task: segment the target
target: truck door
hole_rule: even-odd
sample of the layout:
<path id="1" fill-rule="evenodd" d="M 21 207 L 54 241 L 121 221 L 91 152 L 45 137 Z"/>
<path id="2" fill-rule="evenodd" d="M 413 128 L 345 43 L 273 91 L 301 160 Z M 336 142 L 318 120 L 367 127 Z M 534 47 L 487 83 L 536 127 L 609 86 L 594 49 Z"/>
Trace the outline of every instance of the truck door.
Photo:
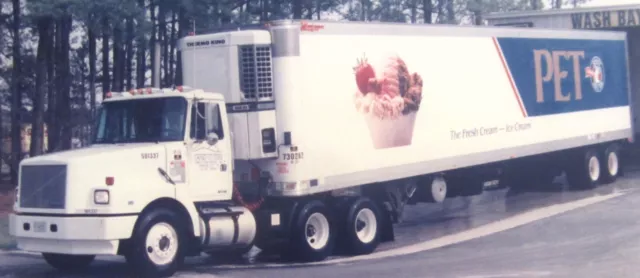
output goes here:
<path id="1" fill-rule="evenodd" d="M 191 112 L 190 135 L 191 139 L 187 150 L 189 157 L 188 168 L 189 176 L 188 183 L 190 195 L 194 201 L 204 201 L 227 200 L 231 198 L 232 191 L 231 146 L 230 133 L 227 129 L 228 125 L 222 116 L 226 111 L 222 103 L 213 101 L 201 100 L 192 105 Z"/>

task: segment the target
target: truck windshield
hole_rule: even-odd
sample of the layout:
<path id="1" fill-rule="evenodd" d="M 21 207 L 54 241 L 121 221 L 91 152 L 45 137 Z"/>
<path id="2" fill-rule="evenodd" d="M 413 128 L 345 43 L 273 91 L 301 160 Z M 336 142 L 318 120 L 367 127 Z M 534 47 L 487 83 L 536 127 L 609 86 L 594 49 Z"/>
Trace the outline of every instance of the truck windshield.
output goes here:
<path id="1" fill-rule="evenodd" d="M 94 144 L 111 143 L 151 142 L 182 141 L 184 138 L 185 122 L 187 102 L 184 98 L 178 97 L 169 97 L 165 98 L 156 98 L 131 100 L 110 102 L 104 103 L 100 112 L 97 122 Z"/>

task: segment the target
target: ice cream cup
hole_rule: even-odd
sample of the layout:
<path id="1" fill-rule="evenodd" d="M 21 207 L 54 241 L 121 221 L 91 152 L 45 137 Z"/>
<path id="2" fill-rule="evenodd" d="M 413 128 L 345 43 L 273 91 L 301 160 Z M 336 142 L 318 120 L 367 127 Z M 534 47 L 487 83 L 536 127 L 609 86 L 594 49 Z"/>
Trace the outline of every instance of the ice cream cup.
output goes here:
<path id="1" fill-rule="evenodd" d="M 417 112 L 412 112 L 406 115 L 402 115 L 396 118 L 380 118 L 370 114 L 366 114 L 365 117 L 373 143 L 374 149 L 381 149 L 397 147 L 411 145 L 412 141 L 414 126 Z"/>

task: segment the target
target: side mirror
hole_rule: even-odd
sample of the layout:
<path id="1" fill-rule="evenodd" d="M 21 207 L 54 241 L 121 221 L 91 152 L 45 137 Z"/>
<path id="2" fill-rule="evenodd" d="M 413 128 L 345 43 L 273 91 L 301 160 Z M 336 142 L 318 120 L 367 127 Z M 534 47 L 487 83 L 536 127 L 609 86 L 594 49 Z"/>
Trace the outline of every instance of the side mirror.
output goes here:
<path id="1" fill-rule="evenodd" d="M 217 143 L 219 139 L 219 137 L 216 133 L 212 132 L 209 132 L 206 137 L 206 141 L 211 145 L 213 145 Z"/>

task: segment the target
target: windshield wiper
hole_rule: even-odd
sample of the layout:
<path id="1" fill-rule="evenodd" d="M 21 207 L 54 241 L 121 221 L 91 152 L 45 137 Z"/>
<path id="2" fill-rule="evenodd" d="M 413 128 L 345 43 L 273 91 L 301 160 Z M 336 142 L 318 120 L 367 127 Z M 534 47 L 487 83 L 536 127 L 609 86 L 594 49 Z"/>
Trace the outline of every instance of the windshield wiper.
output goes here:
<path id="1" fill-rule="evenodd" d="M 159 173 L 170 183 L 175 186 L 175 183 L 167 173 L 161 168 L 159 167 L 157 168 Z"/>

